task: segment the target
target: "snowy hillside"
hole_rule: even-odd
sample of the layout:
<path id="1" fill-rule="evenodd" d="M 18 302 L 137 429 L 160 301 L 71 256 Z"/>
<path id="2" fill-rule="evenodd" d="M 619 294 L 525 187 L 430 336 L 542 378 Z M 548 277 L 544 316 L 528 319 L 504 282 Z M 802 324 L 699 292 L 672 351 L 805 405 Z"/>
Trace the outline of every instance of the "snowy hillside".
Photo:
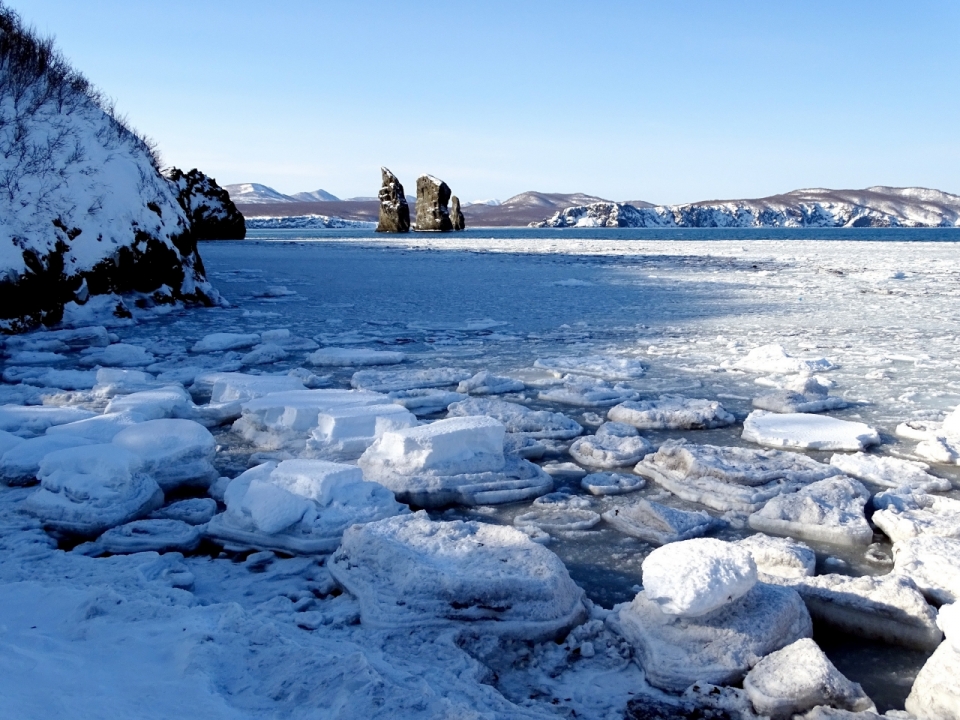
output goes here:
<path id="1" fill-rule="evenodd" d="M 296 193 L 291 196 L 294 200 L 301 202 L 335 202 L 341 199 L 323 189 L 319 189 L 314 191 Z"/>
<path id="2" fill-rule="evenodd" d="M 279 203 L 298 202 L 293 196 L 285 195 L 265 185 L 257 183 L 242 183 L 240 184 L 232 184 L 224 186 L 233 201 L 239 204 L 260 204 Z"/>
<path id="3" fill-rule="evenodd" d="M 960 196 L 923 188 L 897 188 L 877 186 L 861 190 L 806 189 L 755 200 L 707 201 L 681 205 L 639 208 L 627 203 L 598 202 L 569 207 L 556 213 L 547 220 L 531 224 L 537 227 L 872 227 L 960 227 Z"/>
<path id="4" fill-rule="evenodd" d="M 159 290 L 162 298 L 215 302 L 217 293 L 206 281 L 187 217 L 178 202 L 174 186 L 161 176 L 152 147 L 115 116 L 110 105 L 51 46 L 26 31 L 15 13 L 0 5 L 0 329 L 13 331 L 40 322 L 57 322 L 69 300 L 85 301 L 89 294 L 136 291 L 148 294 Z"/>

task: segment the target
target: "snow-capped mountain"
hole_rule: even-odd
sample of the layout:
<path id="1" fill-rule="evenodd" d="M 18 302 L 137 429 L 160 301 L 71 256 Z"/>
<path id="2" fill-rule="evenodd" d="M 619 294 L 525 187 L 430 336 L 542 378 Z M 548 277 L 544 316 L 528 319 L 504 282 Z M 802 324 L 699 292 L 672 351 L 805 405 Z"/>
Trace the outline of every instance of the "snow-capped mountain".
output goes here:
<path id="1" fill-rule="evenodd" d="M 876 186 L 861 190 L 804 189 L 760 199 L 700 202 L 681 205 L 639 207 L 626 203 L 595 202 L 565 208 L 546 220 L 530 224 L 537 227 L 949 227 L 960 226 L 960 196 L 925 188 L 899 188 Z"/>
<path id="2" fill-rule="evenodd" d="M 264 204 L 298 202 L 295 197 L 283 194 L 268 186 L 257 183 L 243 183 L 239 184 L 232 184 L 223 186 L 228 192 L 232 201 L 236 204 Z"/>
<path id="3" fill-rule="evenodd" d="M 296 193 L 290 196 L 293 200 L 300 202 L 336 202 L 340 200 L 338 197 L 322 189 L 319 189 L 314 191 Z"/>
<path id="4" fill-rule="evenodd" d="M 478 200 L 467 202 L 462 203 L 462 207 L 475 206 L 479 206 L 477 205 L 496 207 L 502 205 L 502 202 L 498 199 L 481 199 L 483 200 Z"/>
<path id="5" fill-rule="evenodd" d="M 600 202 L 609 202 L 601 198 L 581 193 L 566 194 L 558 193 L 546 193 L 535 191 L 528 191 L 514 196 L 502 202 L 502 206 L 514 208 L 563 208 Z"/>

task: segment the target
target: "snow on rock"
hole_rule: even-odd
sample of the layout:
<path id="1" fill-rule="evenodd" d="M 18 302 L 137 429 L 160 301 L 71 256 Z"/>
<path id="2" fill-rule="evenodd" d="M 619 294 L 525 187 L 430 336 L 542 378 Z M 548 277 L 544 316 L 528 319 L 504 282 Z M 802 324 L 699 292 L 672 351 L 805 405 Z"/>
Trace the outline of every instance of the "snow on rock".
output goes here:
<path id="1" fill-rule="evenodd" d="M 132 367 L 140 367 L 152 364 L 156 359 L 154 355 L 141 346 L 122 343 L 117 343 L 103 348 L 95 347 L 81 351 L 80 365 L 89 366 Z"/>
<path id="2" fill-rule="evenodd" d="M 448 408 L 449 417 L 482 416 L 491 417 L 503 423 L 508 433 L 521 433 L 537 439 L 546 439 L 565 440 L 573 438 L 581 434 L 583 429 L 577 422 L 561 413 L 546 411 L 535 411 L 519 404 L 491 398 L 471 398 L 452 404 Z"/>
<path id="3" fill-rule="evenodd" d="M 834 370 L 837 366 L 826 358 L 807 360 L 796 358 L 787 353 L 783 346 L 778 344 L 771 344 L 752 349 L 745 357 L 733 363 L 731 367 L 748 372 L 771 374 L 809 374 Z"/>
<path id="4" fill-rule="evenodd" d="M 190 552 L 197 548 L 201 539 L 200 531 L 195 527 L 179 520 L 171 519 L 146 519 L 135 521 L 109 529 L 98 538 L 96 544 L 102 551 L 113 554 L 125 554 L 143 552 Z"/>
<path id="5" fill-rule="evenodd" d="M 622 384 L 611 385 L 606 381 L 588 376 L 576 375 L 564 375 L 562 384 L 539 392 L 537 397 L 543 401 L 593 408 L 602 407 L 608 407 L 637 398 L 639 393 Z"/>
<path id="6" fill-rule="evenodd" d="M 719 402 L 700 399 L 690 399 L 678 396 L 664 395 L 657 400 L 649 401 L 628 401 L 611 408 L 607 415 L 609 420 L 629 424 L 641 430 L 648 429 L 670 429 L 677 430 L 708 429 L 727 426 L 735 422 L 734 416 L 727 412 Z"/>
<path id="7" fill-rule="evenodd" d="M 96 413 L 83 409 L 68 407 L 3 405 L 0 408 L 0 431 L 8 432 L 21 437 L 29 437 L 42 434 L 49 428 L 53 426 L 66 424 L 93 417 Z"/>
<path id="8" fill-rule="evenodd" d="M 905 704 L 906 711 L 919 718 L 935 720 L 960 720 L 960 684 L 957 680 L 960 675 L 960 651 L 950 644 L 945 642 L 931 655 L 918 674 Z"/>
<path id="9" fill-rule="evenodd" d="M 797 578 L 813 576 L 815 572 L 816 558 L 814 551 L 804 544 L 791 538 L 771 537 L 760 532 L 737 542 L 737 545 L 751 554 L 758 569 L 758 578 L 765 583 L 768 578 Z"/>
<path id="10" fill-rule="evenodd" d="M 405 353 L 394 351 L 379 351 L 360 348 L 324 347 L 307 356 L 307 362 L 315 366 L 364 366 L 391 365 L 403 362 L 405 358 Z"/>
<path id="11" fill-rule="evenodd" d="M 630 504 L 617 506 L 601 514 L 604 520 L 622 533 L 658 546 L 699 537 L 723 525 L 722 521 L 717 520 L 704 511 L 694 512 L 676 509 L 656 502 L 641 498 Z"/>
<path id="12" fill-rule="evenodd" d="M 190 525 L 202 525 L 208 522 L 217 513 L 217 502 L 212 498 L 190 498 L 168 504 L 150 514 L 149 519 L 166 519 L 182 521 Z"/>
<path id="13" fill-rule="evenodd" d="M 398 370 L 363 370 L 355 372 L 351 380 L 351 386 L 358 389 L 380 392 L 385 392 L 442 387 L 456 385 L 472 376 L 470 372 L 449 368 L 432 368 L 417 370 L 412 369 Z"/>
<path id="14" fill-rule="evenodd" d="M 22 507 L 24 511 L 38 518 L 46 529 L 60 533 L 85 536 L 95 536 L 107 529 L 147 515 L 163 503 L 163 493 L 156 481 L 142 470 L 142 458 L 116 444 L 80 446 L 48 453 L 41 462 L 39 472 L 40 488 L 23 502 Z"/>
<path id="15" fill-rule="evenodd" d="M 635 468 L 636 473 L 652 480 L 680 498 L 722 511 L 756 512 L 769 500 L 782 494 L 794 492 L 809 483 L 839 474 L 839 470 L 797 453 L 781 451 L 693 444 L 682 441 L 666 441 L 654 454 L 646 456 Z"/>
<path id="16" fill-rule="evenodd" d="M 210 432 L 197 422 L 183 419 L 158 419 L 135 424 L 120 431 L 113 438 L 113 444 L 134 453 L 141 458 L 141 470 L 150 474 L 165 492 L 184 486 L 208 487 L 219 475 L 212 465 L 216 449 L 216 443 Z"/>
<path id="17" fill-rule="evenodd" d="M 165 172 L 166 177 L 176 189 L 178 202 L 185 212 L 194 236 L 198 240 L 241 240 L 245 238 L 246 228 L 243 215 L 238 211 L 227 190 L 219 186 L 215 180 L 195 168 L 186 173 L 174 167 Z"/>
<path id="18" fill-rule="evenodd" d="M 599 427 L 594 435 L 578 438 L 570 447 L 570 454 L 578 463 L 591 467 L 607 469 L 632 466 L 653 449 L 650 443 L 640 436 L 638 432 L 633 426 L 615 422 L 606 422 Z"/>
<path id="19" fill-rule="evenodd" d="M 299 460 L 266 463 L 252 468 L 233 480 L 228 486 L 225 495 L 226 512 L 216 515 L 204 528 L 205 535 L 226 548 L 239 551 L 252 549 L 279 551 L 292 554 L 328 553 L 336 548 L 345 529 L 354 524 L 376 521 L 405 511 L 389 491 L 376 483 L 364 482 L 361 470 L 355 466 L 316 460 Z"/>
<path id="20" fill-rule="evenodd" d="M 745 676 L 743 686 L 757 713 L 776 719 L 788 718 L 821 705 L 835 707 L 853 712 L 877 710 L 860 685 L 849 680 L 838 670 L 811 638 L 803 638 L 763 658 Z"/>
<path id="21" fill-rule="evenodd" d="M 928 472 L 930 466 L 920 462 L 886 456 L 873 455 L 860 452 L 853 454 L 834 454 L 830 460 L 830 464 L 849 476 L 884 487 L 892 488 L 905 487 L 922 492 L 950 490 L 952 486 L 948 479 L 936 477 Z"/>
<path id="22" fill-rule="evenodd" d="M 925 536 L 936 536 L 960 539 L 960 500 L 948 497 L 904 490 L 891 490 L 879 493 L 873 498 L 872 503 L 876 510 L 872 518 L 873 522 L 894 542 Z"/>
<path id="23" fill-rule="evenodd" d="M 698 538 L 669 544 L 653 551 L 642 563 L 644 591 L 647 598 L 658 606 L 663 613 L 684 618 L 700 617 L 736 600 L 753 588 L 757 581 L 757 569 L 751 554 L 735 544 L 708 538 Z"/>
<path id="24" fill-rule="evenodd" d="M 880 444 L 880 437 L 876 430 L 863 423 L 839 420 L 835 418 L 803 413 L 780 414 L 757 410 L 750 413 L 744 422 L 742 439 L 769 447 L 820 450 L 861 451 L 870 446 Z"/>
<path id="25" fill-rule="evenodd" d="M 518 392 L 522 392 L 526 387 L 523 382 L 508 377 L 498 376 L 486 371 L 482 371 L 469 378 L 460 382 L 457 388 L 457 392 L 473 395 L 494 395 Z"/>
<path id="26" fill-rule="evenodd" d="M 591 473 L 581 479 L 581 488 L 596 496 L 625 494 L 643 489 L 646 484 L 645 479 L 639 476 L 614 473 Z"/>
<path id="27" fill-rule="evenodd" d="M 372 628 L 394 629 L 450 627 L 474 634 L 490 634 L 532 640 L 560 637 L 587 618 L 581 589 L 574 583 L 560 559 L 516 528 L 473 522 L 434 522 L 423 512 L 350 528 L 344 534 L 343 543 L 328 563 L 332 576 L 360 602 L 362 625 Z"/>
<path id="28" fill-rule="evenodd" d="M 310 440 L 307 441 L 307 450 L 317 457 L 344 461 L 357 459 L 384 432 L 412 427 L 418 424 L 416 417 L 407 409 L 394 403 L 377 405 L 353 406 L 334 408 L 319 413 L 317 427 L 313 429 Z"/>
<path id="29" fill-rule="evenodd" d="M 149 420 L 155 420 L 163 418 L 189 418 L 194 416 L 194 405 L 191 397 L 180 385 L 170 385 L 159 388 L 132 393 L 115 397 L 108 403 L 105 413 L 135 413 Z"/>
<path id="30" fill-rule="evenodd" d="M 794 588 L 802 597 L 814 619 L 860 637 L 912 648 L 931 650 L 941 642 L 942 634 L 936 623 L 936 612 L 927 602 L 913 580 L 897 574 L 854 577 L 836 574 L 826 574 L 813 577 L 775 579 L 768 576 L 768 581 Z"/>
<path id="31" fill-rule="evenodd" d="M 382 484 L 393 491 L 401 501 L 425 507 L 434 507 L 457 503 L 470 505 L 515 502 L 540 496 L 552 489 L 552 480 L 540 468 L 525 460 L 503 457 L 504 425 L 496 420 L 483 416 L 452 417 L 425 425 L 383 433 L 358 460 L 367 478 Z"/>
<path id="32" fill-rule="evenodd" d="M 774 497 L 759 510 L 750 515 L 748 522 L 751 528 L 762 532 L 845 546 L 867 546 L 872 542 L 873 532 L 864 515 L 864 509 L 871 493 L 857 480 L 843 476 L 838 476 L 815 482 L 802 488 L 795 493 Z"/>
<path id="33" fill-rule="evenodd" d="M 704 616 L 688 618 L 665 614 L 644 589 L 630 603 L 621 605 L 617 616 L 623 635 L 633 646 L 636 659 L 644 670 L 647 681 L 655 687 L 672 692 L 681 692 L 694 683 L 735 684 L 763 657 L 798 640 L 812 635 L 812 621 L 799 595 L 791 589 L 757 582 L 745 595 Z"/>
<path id="34" fill-rule="evenodd" d="M 13 486 L 31 485 L 35 483 L 41 462 L 47 454 L 59 450 L 93 444 L 93 441 L 85 438 L 67 434 L 68 435 L 46 435 L 25 440 L 7 450 L 0 457 L 0 483 Z"/>
<path id="35" fill-rule="evenodd" d="M 191 348 L 191 352 L 198 353 L 223 352 L 223 351 L 244 349 L 253 347 L 261 342 L 261 334 L 253 333 L 245 333 L 217 332 L 205 336 L 194 344 Z"/>
<path id="36" fill-rule="evenodd" d="M 593 376 L 607 380 L 629 380 L 642 377 L 646 370 L 646 366 L 639 359 L 631 358 L 596 355 L 581 356 L 577 355 L 538 359 L 534 363 L 534 367 L 549 371 L 557 377 L 561 377 L 567 374 Z"/>
<path id="37" fill-rule="evenodd" d="M 899 541 L 893 544 L 894 572 L 909 577 L 926 596 L 938 604 L 960 602 L 960 539 L 931 536 L 923 536 Z"/>
<path id="38" fill-rule="evenodd" d="M 406 408 L 417 415 L 430 415 L 446 410 L 449 405 L 466 399 L 467 395 L 457 392 L 435 389 L 415 389 L 388 392 L 388 396 L 391 401 Z"/>

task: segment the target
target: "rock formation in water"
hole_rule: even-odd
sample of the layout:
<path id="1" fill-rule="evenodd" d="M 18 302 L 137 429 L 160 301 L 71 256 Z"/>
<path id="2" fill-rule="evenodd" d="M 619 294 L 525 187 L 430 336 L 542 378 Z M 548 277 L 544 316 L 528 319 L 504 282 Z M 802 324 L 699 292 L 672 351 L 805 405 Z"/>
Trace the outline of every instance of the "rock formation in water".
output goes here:
<path id="1" fill-rule="evenodd" d="M 187 215 L 194 237 L 199 240 L 244 239 L 246 232 L 244 218 L 232 201 L 228 192 L 217 184 L 216 180 L 195 169 L 185 174 L 177 168 L 171 168 L 165 175 L 177 188 L 177 200 Z"/>
<path id="2" fill-rule="evenodd" d="M 409 207 L 404 193 L 404 189 L 398 178 L 388 169 L 382 166 L 382 186 L 378 194 L 380 205 L 379 222 L 375 232 L 394 233 L 405 233 L 410 231 L 410 218 Z"/>
<path id="3" fill-rule="evenodd" d="M 450 214 L 453 230 L 457 231 L 461 231 L 465 229 L 465 219 L 461 209 L 459 198 L 456 196 L 452 196 Z"/>
<path id="4" fill-rule="evenodd" d="M 450 232 L 453 228 L 447 205 L 452 194 L 446 183 L 430 175 L 422 175 L 417 180 L 416 230 L 421 231 Z"/>

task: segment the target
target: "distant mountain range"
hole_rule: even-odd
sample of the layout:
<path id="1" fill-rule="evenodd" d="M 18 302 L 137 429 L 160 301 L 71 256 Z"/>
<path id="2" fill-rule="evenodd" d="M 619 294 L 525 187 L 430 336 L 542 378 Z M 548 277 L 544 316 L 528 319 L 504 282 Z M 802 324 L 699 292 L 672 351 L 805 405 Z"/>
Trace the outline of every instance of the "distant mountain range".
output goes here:
<path id="1" fill-rule="evenodd" d="M 931 189 L 876 186 L 861 190 L 805 189 L 758 199 L 715 200 L 676 205 L 657 205 L 644 201 L 616 202 L 583 193 L 564 194 L 528 191 L 503 201 L 487 200 L 464 203 L 463 210 L 468 227 L 502 226 L 578 227 L 960 227 L 960 196 Z M 356 221 L 375 222 L 379 215 L 379 202 L 373 197 L 341 199 L 323 190 L 285 195 L 265 185 L 248 183 L 225 186 L 245 218 L 266 218 L 317 215 Z M 411 214 L 415 214 L 415 198 L 407 195 Z"/>

